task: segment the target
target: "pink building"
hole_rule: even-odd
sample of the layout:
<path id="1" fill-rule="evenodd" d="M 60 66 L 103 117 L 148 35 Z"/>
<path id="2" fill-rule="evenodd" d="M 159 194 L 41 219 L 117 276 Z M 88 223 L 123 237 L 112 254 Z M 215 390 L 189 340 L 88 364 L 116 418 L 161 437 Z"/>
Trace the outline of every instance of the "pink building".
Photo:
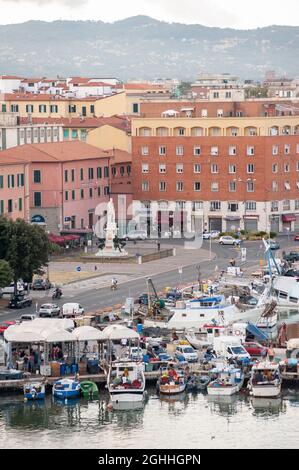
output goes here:
<path id="1" fill-rule="evenodd" d="M 2 189 L 0 177 L 0 201 L 3 200 L 3 208 L 1 212 L 14 218 L 23 217 L 28 221 L 43 224 L 47 231 L 57 234 L 66 229 L 91 229 L 97 221 L 96 208 L 99 204 L 108 202 L 109 196 L 109 153 L 80 141 L 71 141 L 58 143 L 25 145 L 21 147 L 15 147 L 0 153 L 0 173 L 3 177 Z M 8 180 L 8 175 L 14 175 L 14 186 L 12 187 L 12 179 Z M 22 198 L 23 204 L 14 203 Z M 13 202 L 12 211 L 7 210 L 11 207 L 11 198 Z M 24 183 L 18 187 L 16 182 Z M 9 180 L 11 188 L 7 185 Z"/>

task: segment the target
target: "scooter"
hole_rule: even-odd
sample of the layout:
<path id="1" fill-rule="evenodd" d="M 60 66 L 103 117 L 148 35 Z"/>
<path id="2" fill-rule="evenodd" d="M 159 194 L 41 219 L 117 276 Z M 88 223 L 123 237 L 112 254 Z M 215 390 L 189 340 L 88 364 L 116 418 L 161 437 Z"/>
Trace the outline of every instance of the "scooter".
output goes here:
<path id="1" fill-rule="evenodd" d="M 60 299 L 62 296 L 63 295 L 61 291 L 59 291 L 55 290 L 52 295 L 52 299 L 54 300 L 56 299 Z"/>
<path id="2" fill-rule="evenodd" d="M 111 284 L 111 290 L 113 290 L 113 291 L 117 289 L 117 284 Z"/>

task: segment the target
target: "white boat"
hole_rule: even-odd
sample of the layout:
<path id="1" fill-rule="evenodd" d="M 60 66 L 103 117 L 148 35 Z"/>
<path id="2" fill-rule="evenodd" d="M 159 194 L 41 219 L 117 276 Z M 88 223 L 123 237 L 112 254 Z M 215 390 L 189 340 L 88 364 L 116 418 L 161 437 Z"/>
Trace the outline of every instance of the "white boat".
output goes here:
<path id="1" fill-rule="evenodd" d="M 229 396 L 234 394 L 238 392 L 242 388 L 244 381 L 244 375 L 241 369 L 234 368 L 228 366 L 219 371 L 219 375 L 218 375 L 217 379 L 209 383 L 208 388 L 207 386 L 208 395 L 221 396 Z M 215 370 L 213 368 L 212 372 Z"/>
<path id="2" fill-rule="evenodd" d="M 64 378 L 58 380 L 54 382 L 53 386 L 52 391 L 53 396 L 57 398 L 62 398 L 66 399 L 71 398 L 76 398 L 80 396 L 80 382 L 76 379 Z"/>
<path id="3" fill-rule="evenodd" d="M 282 276 L 278 276 L 272 280 L 272 287 L 269 293 L 271 299 L 276 301 L 278 307 L 284 307 L 299 308 L 299 284 L 296 278 L 292 277 Z"/>
<path id="4" fill-rule="evenodd" d="M 269 397 L 277 397 L 280 395 L 282 379 L 280 373 L 278 364 L 265 361 L 258 363 L 252 367 L 250 380 L 248 386 L 251 396 L 263 398 Z"/>
<path id="5" fill-rule="evenodd" d="M 109 370 L 107 381 L 107 384 L 112 403 L 129 402 L 142 402 L 145 397 L 145 379 L 142 362 L 138 362 L 127 360 L 120 360 L 111 363 Z"/>
<path id="6" fill-rule="evenodd" d="M 158 380 L 157 385 L 158 390 L 161 394 L 170 395 L 180 394 L 186 390 L 187 381 L 185 376 L 184 371 L 178 368 L 169 366 L 170 367 L 161 368 L 161 374 Z"/>

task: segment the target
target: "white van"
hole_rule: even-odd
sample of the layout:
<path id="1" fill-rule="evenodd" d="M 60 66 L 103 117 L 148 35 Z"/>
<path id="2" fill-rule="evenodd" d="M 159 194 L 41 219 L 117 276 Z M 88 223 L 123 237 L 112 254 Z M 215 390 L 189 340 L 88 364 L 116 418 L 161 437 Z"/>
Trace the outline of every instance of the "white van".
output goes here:
<path id="1" fill-rule="evenodd" d="M 241 341 L 238 337 L 232 336 L 222 336 L 214 338 L 213 347 L 217 354 L 225 357 L 228 359 L 232 358 L 238 360 L 246 359 L 250 359 L 250 356 L 241 343 Z"/>
<path id="2" fill-rule="evenodd" d="M 67 303 L 63 305 L 62 310 L 62 316 L 65 317 L 74 317 L 78 315 L 83 315 L 84 313 L 84 309 L 80 304 L 76 303 Z"/>

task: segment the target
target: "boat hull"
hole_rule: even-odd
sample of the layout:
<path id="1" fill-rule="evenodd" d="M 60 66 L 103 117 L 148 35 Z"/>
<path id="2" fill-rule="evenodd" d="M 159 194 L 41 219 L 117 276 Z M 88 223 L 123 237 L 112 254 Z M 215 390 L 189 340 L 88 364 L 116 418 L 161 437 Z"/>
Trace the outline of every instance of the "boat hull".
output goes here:
<path id="1" fill-rule="evenodd" d="M 186 384 L 178 384 L 180 385 L 172 384 L 166 384 L 164 385 L 160 385 L 159 388 L 159 392 L 166 395 L 173 395 L 178 394 L 184 392 L 186 388 Z"/>
<path id="2" fill-rule="evenodd" d="M 41 392 L 36 394 L 30 393 L 26 393 L 24 394 L 24 398 L 28 400 L 41 400 L 45 399 L 45 392 Z"/>
<path id="3" fill-rule="evenodd" d="M 66 399 L 71 398 L 76 398 L 80 396 L 80 389 L 76 390 L 55 390 L 54 388 L 53 392 L 53 396 L 58 398 L 62 398 Z"/>
<path id="4" fill-rule="evenodd" d="M 281 389 L 281 385 L 276 386 L 272 385 L 274 386 L 252 386 L 251 396 L 256 397 L 263 398 L 274 397 L 279 397 Z"/>
<path id="5" fill-rule="evenodd" d="M 234 386 L 217 387 L 209 386 L 207 387 L 207 391 L 209 395 L 218 396 L 230 396 L 238 392 L 239 391 L 239 387 L 236 385 L 232 385 Z"/>
<path id="6" fill-rule="evenodd" d="M 120 391 L 114 392 L 110 392 L 110 396 L 112 403 L 124 403 L 141 402 L 144 400 L 145 396 L 144 391 L 137 391 L 139 392 L 132 391 L 118 392 Z"/>
<path id="7" fill-rule="evenodd" d="M 24 388 L 24 398 L 28 400 L 41 400 L 45 399 L 45 387 L 43 384 L 42 386 L 26 386 Z M 38 390 L 37 392 L 36 387 L 38 388 Z"/>

